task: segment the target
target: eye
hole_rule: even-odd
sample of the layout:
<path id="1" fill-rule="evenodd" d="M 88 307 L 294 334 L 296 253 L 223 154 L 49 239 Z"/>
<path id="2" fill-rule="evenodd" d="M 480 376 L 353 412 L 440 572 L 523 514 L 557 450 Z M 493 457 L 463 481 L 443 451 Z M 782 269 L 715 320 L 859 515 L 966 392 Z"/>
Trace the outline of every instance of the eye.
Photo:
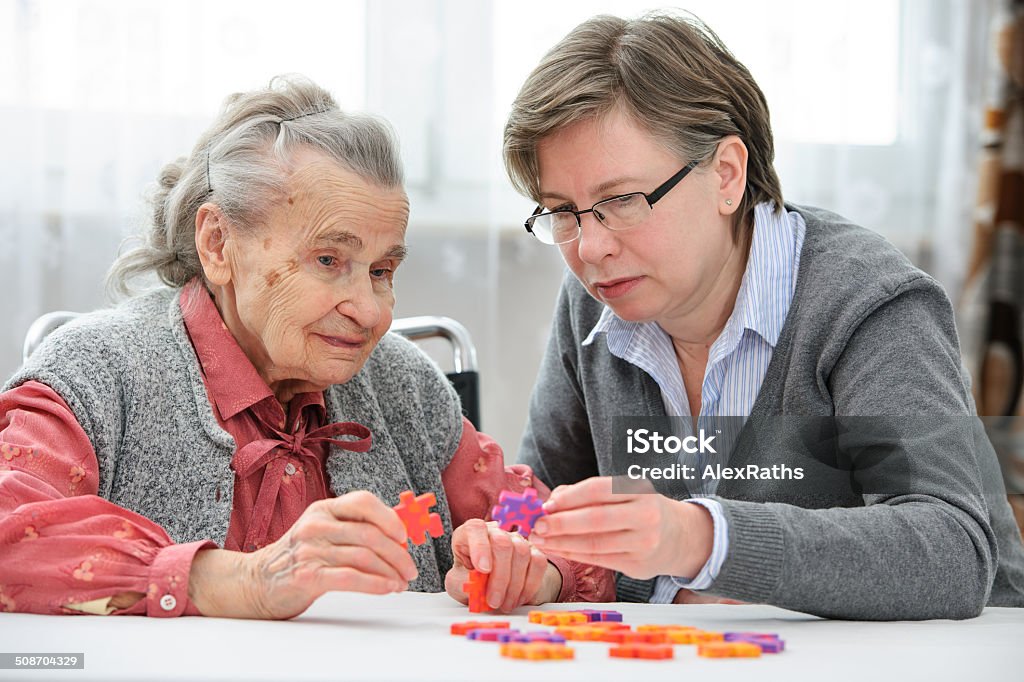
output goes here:
<path id="1" fill-rule="evenodd" d="M 370 274 L 373 279 L 380 280 L 389 281 L 392 279 L 394 271 L 392 268 L 383 267 L 379 268 L 370 269 Z"/>
<path id="2" fill-rule="evenodd" d="M 337 258 L 333 256 L 329 255 L 319 255 L 316 260 L 319 264 L 329 268 L 334 267 L 337 263 Z"/>

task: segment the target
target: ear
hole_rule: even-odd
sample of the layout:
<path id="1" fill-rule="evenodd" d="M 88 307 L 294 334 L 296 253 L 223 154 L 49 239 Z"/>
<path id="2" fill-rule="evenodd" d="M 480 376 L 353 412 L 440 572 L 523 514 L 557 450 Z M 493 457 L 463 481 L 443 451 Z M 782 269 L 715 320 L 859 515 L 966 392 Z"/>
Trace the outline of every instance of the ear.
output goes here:
<path id="1" fill-rule="evenodd" d="M 719 213 L 723 215 L 731 215 L 738 210 L 742 200 L 746 184 L 748 151 L 744 143 L 738 136 L 731 135 L 722 139 L 719 143 L 715 154 L 714 169 L 719 179 L 718 190 L 718 205 Z"/>
<path id="2" fill-rule="evenodd" d="M 228 255 L 228 245 L 229 237 L 227 221 L 216 204 L 204 203 L 197 212 L 195 222 L 195 242 L 198 254 L 206 279 L 213 285 L 224 286 L 232 280 L 232 271 Z"/>

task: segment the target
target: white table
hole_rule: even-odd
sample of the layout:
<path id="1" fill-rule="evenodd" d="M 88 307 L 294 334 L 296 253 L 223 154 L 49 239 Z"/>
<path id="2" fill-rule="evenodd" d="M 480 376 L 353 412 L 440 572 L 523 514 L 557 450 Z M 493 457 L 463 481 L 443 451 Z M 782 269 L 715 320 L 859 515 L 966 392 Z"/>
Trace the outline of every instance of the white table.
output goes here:
<path id="1" fill-rule="evenodd" d="M 609 608 L 620 610 L 629 624 L 680 623 L 708 629 L 778 632 L 786 641 L 786 652 L 757 659 L 710 660 L 697 657 L 694 646 L 676 646 L 676 659 L 667 661 L 609 659 L 606 643 L 570 642 L 576 651 L 576 660 L 535 662 L 501 658 L 497 643 L 477 642 L 448 634 L 451 622 L 500 618 L 495 614 L 471 614 L 444 594 L 404 594 L 381 597 L 339 593 L 326 595 L 301 617 L 287 622 L 240 621 L 208 618 L 152 619 L 137 617 L 44 616 L 0 613 L 0 652 L 84 652 L 85 670 L 0 670 L 0 679 L 52 680 L 225 679 L 256 680 L 551 680 L 712 680 L 716 682 L 758 679 L 869 682 L 873 680 L 1024 680 L 1024 609 L 990 608 L 973 620 L 882 623 L 831 621 L 767 606 L 607 604 L 603 605 L 552 604 L 548 609 Z M 519 629 L 551 629 L 526 622 L 526 607 L 507 618 Z"/>

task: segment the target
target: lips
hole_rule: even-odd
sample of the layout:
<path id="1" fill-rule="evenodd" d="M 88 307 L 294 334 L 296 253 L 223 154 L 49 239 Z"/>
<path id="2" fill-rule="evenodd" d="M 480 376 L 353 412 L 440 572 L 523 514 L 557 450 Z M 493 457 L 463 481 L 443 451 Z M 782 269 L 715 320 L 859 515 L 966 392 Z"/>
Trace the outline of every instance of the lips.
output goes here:
<path id="1" fill-rule="evenodd" d="M 356 335 L 330 335 L 318 333 L 317 336 L 321 338 L 324 342 L 334 347 L 352 349 L 361 347 L 367 343 L 367 337 Z"/>
<path id="2" fill-rule="evenodd" d="M 595 282 L 593 285 L 601 297 L 606 300 L 617 298 L 626 295 L 642 281 L 643 277 L 627 277 Z"/>

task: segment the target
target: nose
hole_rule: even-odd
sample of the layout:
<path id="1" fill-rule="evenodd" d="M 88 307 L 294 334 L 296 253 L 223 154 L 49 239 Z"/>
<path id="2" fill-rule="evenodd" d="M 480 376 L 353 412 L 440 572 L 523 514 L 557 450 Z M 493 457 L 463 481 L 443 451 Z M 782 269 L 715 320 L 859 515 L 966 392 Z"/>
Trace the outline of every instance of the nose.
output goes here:
<path id="1" fill-rule="evenodd" d="M 343 299 L 336 307 L 337 311 L 350 319 L 362 329 L 372 329 L 380 323 L 384 314 L 385 305 L 375 293 L 372 282 L 368 275 L 364 278 L 360 278 L 345 290 Z"/>
<path id="2" fill-rule="evenodd" d="M 614 232 L 601 223 L 592 212 L 580 216 L 580 234 L 577 241 L 578 254 L 581 261 L 590 264 L 597 264 L 606 257 L 617 253 L 619 246 L 618 239 Z"/>

